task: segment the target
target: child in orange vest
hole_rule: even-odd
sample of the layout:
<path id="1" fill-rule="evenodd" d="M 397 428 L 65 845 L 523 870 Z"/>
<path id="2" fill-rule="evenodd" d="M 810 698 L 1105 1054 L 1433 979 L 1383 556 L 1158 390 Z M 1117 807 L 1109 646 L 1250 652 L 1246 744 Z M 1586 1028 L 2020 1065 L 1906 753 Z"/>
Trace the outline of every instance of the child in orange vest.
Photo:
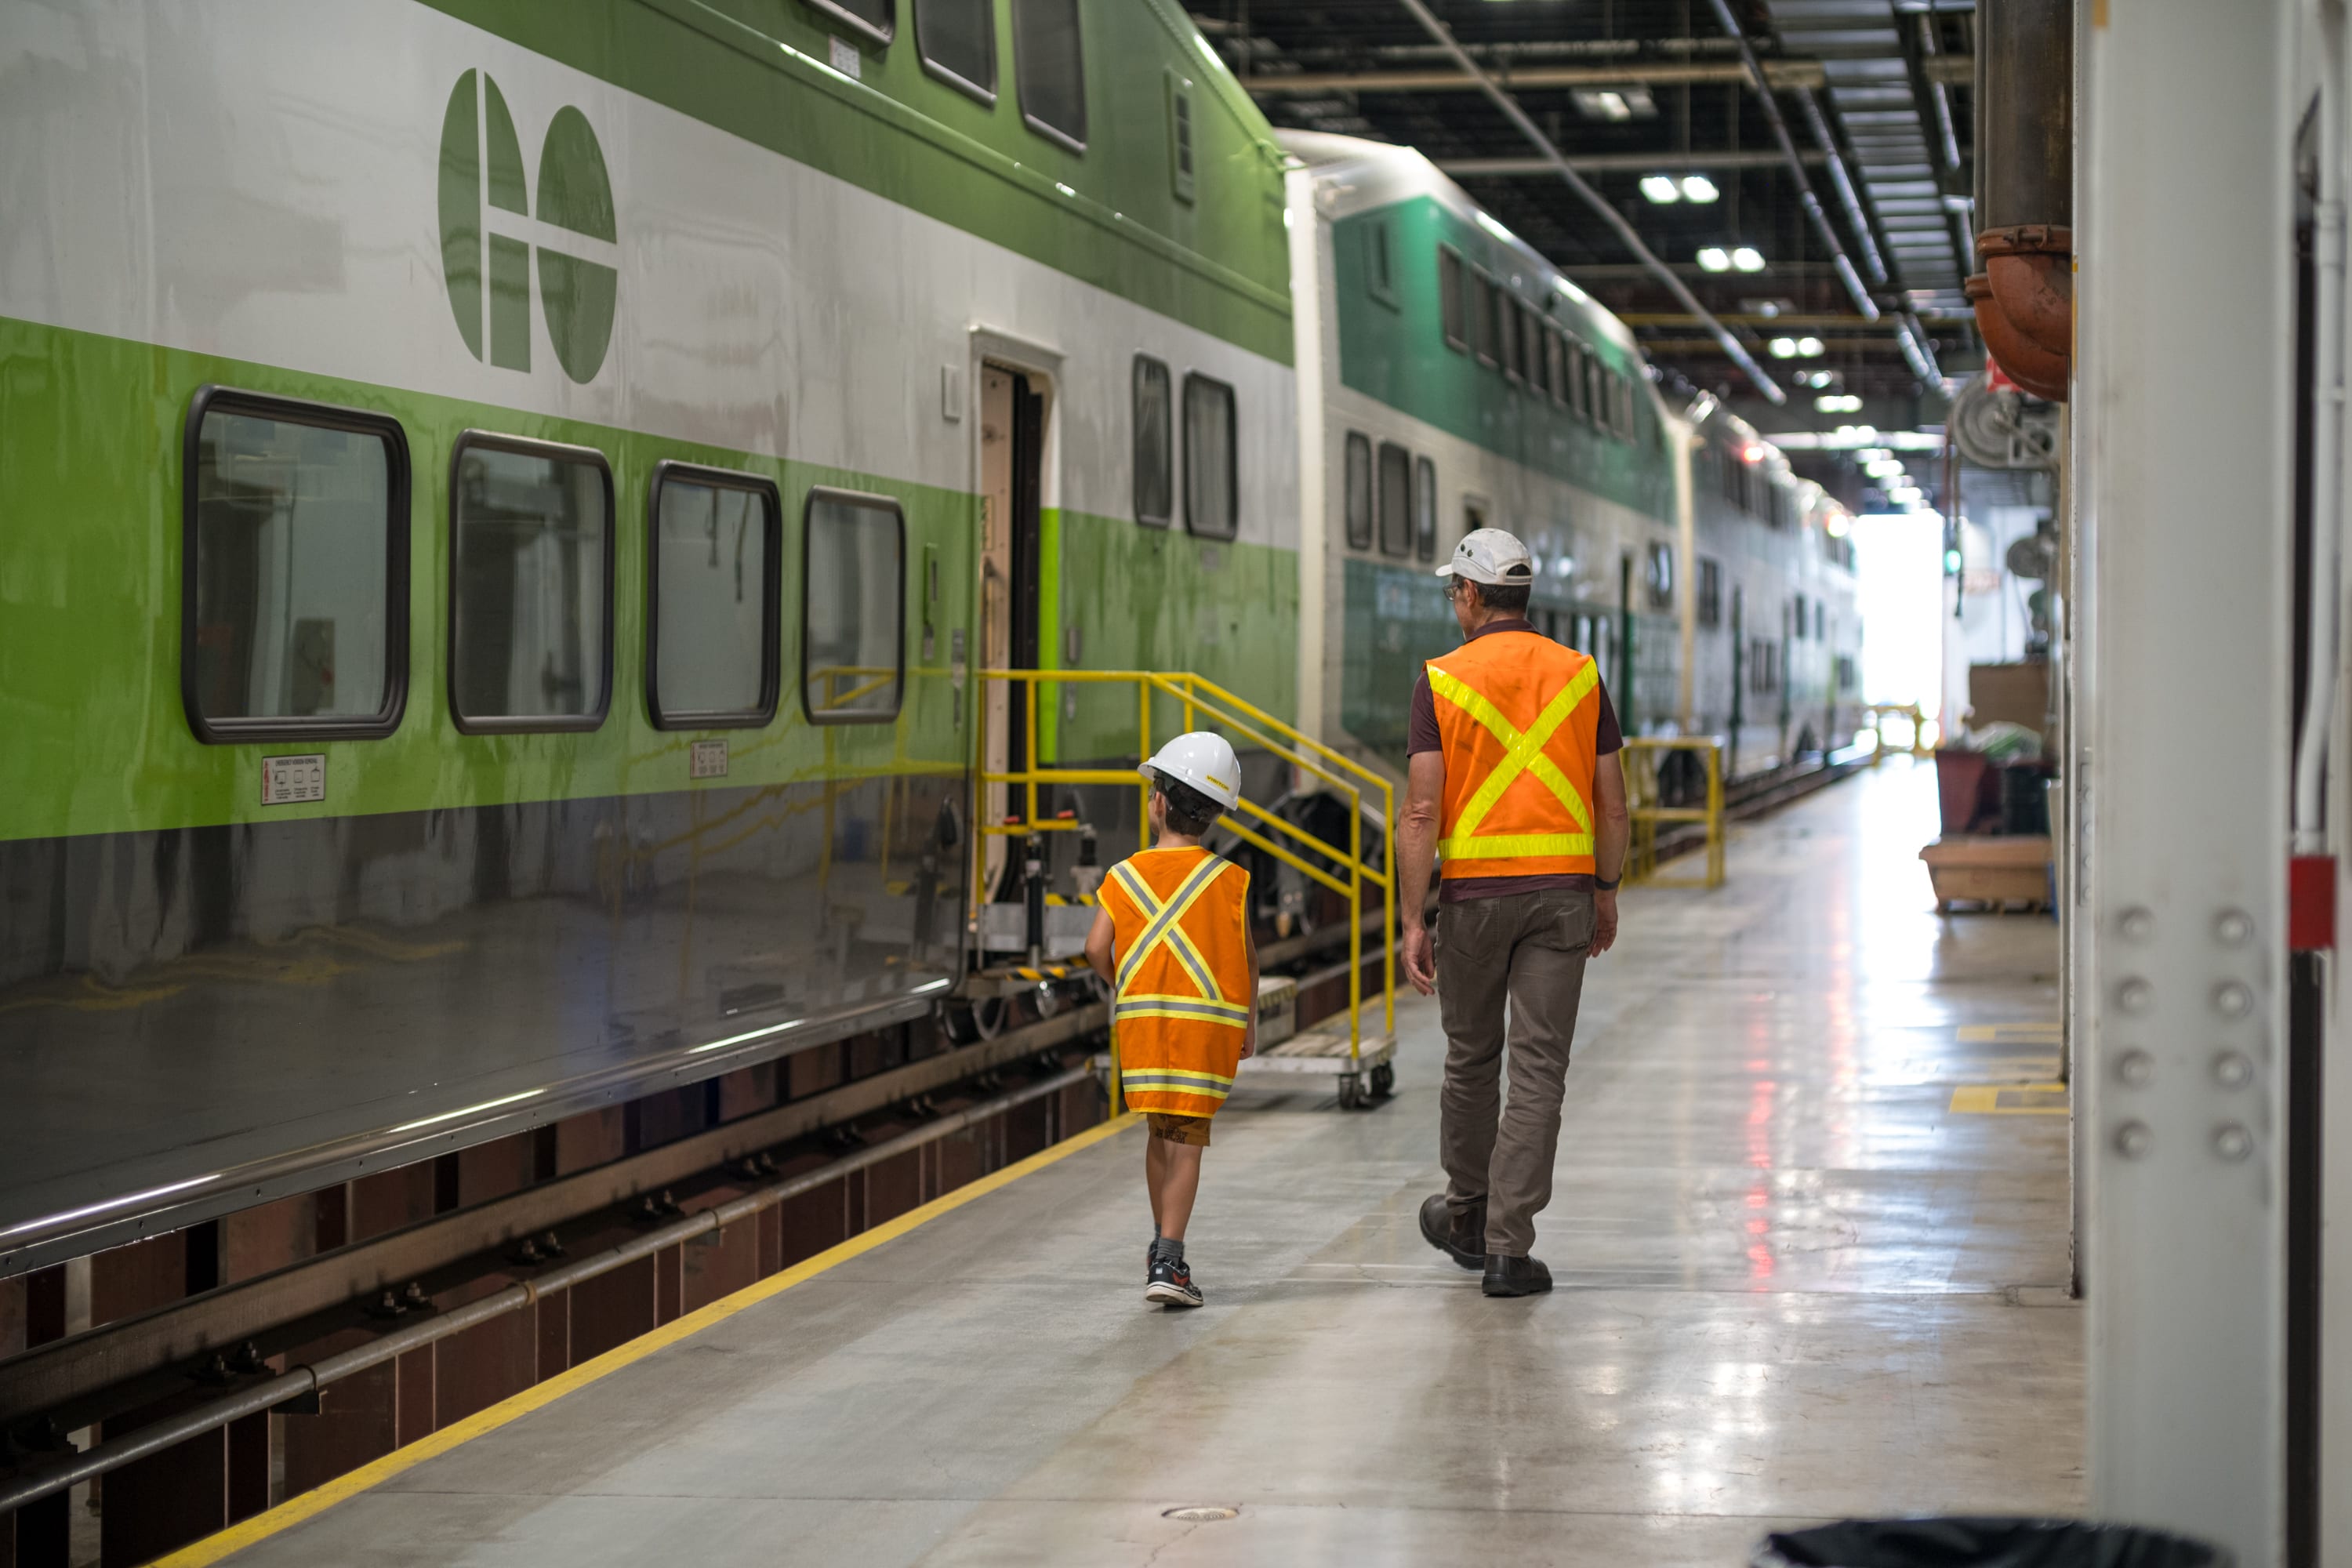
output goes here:
<path id="1" fill-rule="evenodd" d="M 1146 1300 L 1178 1308 L 1199 1307 L 1204 1300 L 1184 1258 L 1183 1240 L 1199 1184 L 1202 1151 L 1210 1143 L 1210 1120 L 1224 1100 L 1241 1061 L 1255 1053 L 1258 965 L 1248 918 L 1248 872 L 1202 849 L 1200 840 L 1222 812 L 1238 805 L 1239 765 L 1230 743 L 1214 734 L 1195 731 L 1175 738 L 1139 770 L 1154 785 L 1148 804 L 1154 845 L 1112 868 L 1102 883 L 1086 953 L 1090 965 L 1115 987 L 1114 1028 L 1122 1091 L 1130 1108 L 1147 1114 L 1146 1177 L 1156 1232 L 1149 1254 Z"/>

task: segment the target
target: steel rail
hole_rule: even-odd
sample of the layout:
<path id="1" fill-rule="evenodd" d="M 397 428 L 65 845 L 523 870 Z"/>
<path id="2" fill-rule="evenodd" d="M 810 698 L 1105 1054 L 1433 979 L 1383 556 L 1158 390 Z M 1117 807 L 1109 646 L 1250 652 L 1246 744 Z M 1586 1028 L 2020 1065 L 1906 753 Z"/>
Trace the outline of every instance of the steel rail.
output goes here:
<path id="1" fill-rule="evenodd" d="M 1516 98 L 1487 75 L 1422 0 L 1398 0 L 1533 146 L 1537 147 L 1565 184 L 1599 216 L 1680 304 L 1700 321 L 1726 353 L 1766 399 L 1776 405 L 1785 404 L 1788 395 L 1766 372 L 1733 333 L 1714 318 L 1670 267 L 1649 249 L 1631 223 L 1574 170 L 1570 161 L 1519 105 Z M 1875 320 L 1875 306 L 1872 303 L 1866 312 Z"/>
<path id="2" fill-rule="evenodd" d="M 1859 310 L 1868 321 L 1877 321 L 1881 311 L 1853 266 L 1814 192 L 1777 100 L 1774 89 L 1746 36 L 1731 12 L 1727 0 L 1711 0 L 1712 8 L 1723 30 L 1736 44 L 1761 109 L 1798 187 L 1801 205 L 1821 240 L 1831 254 L 1833 266 Z"/>
<path id="3" fill-rule="evenodd" d="M 887 1142 L 658 1227 L 616 1247 L 556 1268 L 487 1297 L 194 1407 L 82 1451 L 73 1459 L 38 1468 L 0 1484 L 1 1515 L 228 1425 L 312 1394 L 334 1383 L 490 1320 L 521 1310 L 541 1299 L 646 1258 L 1050 1093 L 1095 1077 L 1091 1066 L 1082 1065 L 954 1112 Z"/>

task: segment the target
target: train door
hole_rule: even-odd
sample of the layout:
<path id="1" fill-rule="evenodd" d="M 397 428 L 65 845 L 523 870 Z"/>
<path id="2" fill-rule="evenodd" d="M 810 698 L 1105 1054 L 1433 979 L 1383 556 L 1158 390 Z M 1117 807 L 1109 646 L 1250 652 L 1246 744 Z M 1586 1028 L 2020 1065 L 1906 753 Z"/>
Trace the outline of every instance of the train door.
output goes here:
<path id="1" fill-rule="evenodd" d="M 981 373 L 981 605 L 980 657 L 982 668 L 1026 669 L 1038 668 L 1041 613 L 1042 493 L 1047 387 L 1042 379 L 989 362 Z M 986 752 L 982 767 L 992 773 L 1026 769 L 1034 743 L 1028 731 L 1027 692 L 1013 683 L 991 682 L 985 692 Z M 983 879 L 996 900 L 1016 896 L 1003 887 L 1012 847 L 1004 837 L 988 838 Z M 983 798 L 988 821 L 1001 821 L 1017 807 L 1010 785 L 990 785 Z"/>

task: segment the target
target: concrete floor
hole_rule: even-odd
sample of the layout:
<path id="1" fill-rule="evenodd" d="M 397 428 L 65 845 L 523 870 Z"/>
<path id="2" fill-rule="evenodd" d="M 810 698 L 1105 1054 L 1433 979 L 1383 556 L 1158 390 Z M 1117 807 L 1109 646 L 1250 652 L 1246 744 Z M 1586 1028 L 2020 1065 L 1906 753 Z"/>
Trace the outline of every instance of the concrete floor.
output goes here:
<path id="1" fill-rule="evenodd" d="M 1142 1133 L 1131 1130 L 1062 1161 L 248 1550 L 238 1563 L 1260 1563 L 1739 1564 L 1763 1531 L 1832 1516 L 1924 1511 L 2074 1511 L 2083 1505 L 2081 1316 L 2068 1304 L 2064 1116 L 1954 1114 L 1955 1086 L 2040 1079 L 2053 1049 L 2011 1029 L 2056 1017 L 2054 926 L 2033 916 L 1936 918 L 1916 849 L 1934 832 L 1934 774 L 1897 762 L 1737 835 L 1726 889 L 1630 894 L 1622 947 L 1593 964 L 1560 1149 L 1558 1194 L 1538 1240 L 1561 1287 L 1549 1298 L 1494 1302 L 1418 1237 L 1414 1206 L 1435 1185 L 1435 1004 L 1401 1007 L 1400 1097 L 1374 1113 L 1340 1113 L 1326 1097 L 1253 1095 L 1221 1116 L 1189 1249 L 1210 1306 L 1183 1315 L 1140 1302 Z M 1231 1521 L 1182 1523 L 1162 1510 L 1199 1503 L 1239 1508 Z"/>

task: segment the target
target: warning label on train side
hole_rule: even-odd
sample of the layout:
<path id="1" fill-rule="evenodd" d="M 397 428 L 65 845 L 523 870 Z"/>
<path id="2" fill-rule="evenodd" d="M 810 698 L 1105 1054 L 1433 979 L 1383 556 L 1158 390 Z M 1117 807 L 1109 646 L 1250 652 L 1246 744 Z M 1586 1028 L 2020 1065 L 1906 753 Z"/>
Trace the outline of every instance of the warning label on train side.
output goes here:
<path id="1" fill-rule="evenodd" d="M 266 757 L 262 759 L 261 785 L 261 805 L 268 805 L 324 802 L 325 798 L 326 756 L 322 753 Z"/>
<path id="2" fill-rule="evenodd" d="M 693 742 L 690 748 L 690 778 L 697 780 L 726 777 L 729 770 L 729 745 L 725 738 Z"/>

